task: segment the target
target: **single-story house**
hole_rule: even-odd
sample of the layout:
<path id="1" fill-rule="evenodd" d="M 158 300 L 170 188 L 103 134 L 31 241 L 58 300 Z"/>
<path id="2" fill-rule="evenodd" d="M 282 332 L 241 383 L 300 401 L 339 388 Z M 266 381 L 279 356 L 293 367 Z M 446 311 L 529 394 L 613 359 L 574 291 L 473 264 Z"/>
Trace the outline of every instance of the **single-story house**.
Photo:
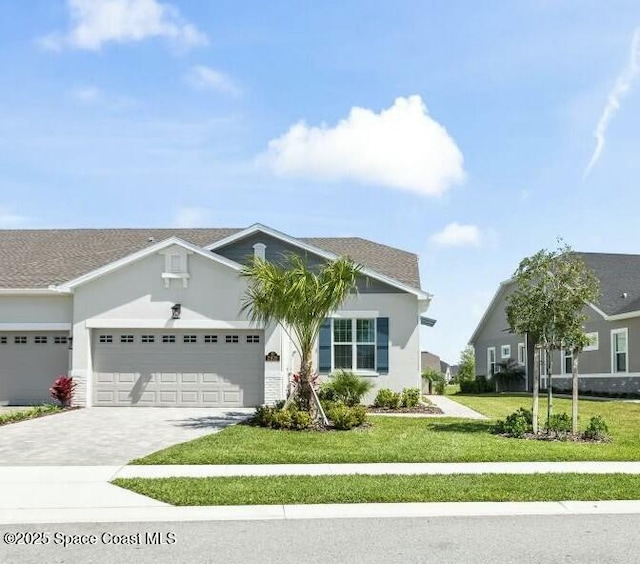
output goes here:
<path id="1" fill-rule="evenodd" d="M 450 366 L 446 361 L 441 360 L 440 356 L 428 351 L 421 351 L 421 369 L 423 373 L 427 369 L 434 370 L 443 374 L 448 383 L 451 379 L 451 373 Z"/>
<path id="2" fill-rule="evenodd" d="M 585 332 L 590 339 L 590 343 L 579 356 L 580 391 L 584 393 L 640 394 L 640 255 L 600 253 L 578 253 L 600 281 L 601 297 L 597 303 L 585 305 L 584 311 L 587 317 Z M 512 389 L 531 390 L 533 383 L 533 343 L 528 342 L 526 336 L 511 333 L 506 318 L 505 309 L 508 297 L 515 287 L 513 280 L 502 282 L 469 341 L 475 348 L 476 375 L 491 378 L 501 364 L 511 360 L 515 361 L 525 369 L 525 378 L 512 385 Z M 551 370 L 554 389 L 571 390 L 571 355 L 566 351 L 554 351 L 551 360 Z M 547 388 L 546 367 L 542 365 L 541 388 Z"/>
<path id="3" fill-rule="evenodd" d="M 0 230 L 0 403 L 25 404 L 48 401 L 48 389 L 58 374 L 70 374 L 78 384 L 75 403 L 84 406 L 191 406 L 236 407 L 270 403 L 284 397 L 292 374 L 299 368 L 299 358 L 289 336 L 276 325 L 255 327 L 239 309 L 248 282 L 238 274 L 252 255 L 279 262 L 285 252 L 300 253 L 312 267 L 344 255 L 363 265 L 355 293 L 324 323 L 317 346 L 316 367 L 323 376 L 344 367 L 372 379 L 376 389 L 386 386 L 395 390 L 420 386 L 419 330 L 432 297 L 420 288 L 417 255 L 357 237 L 297 238 L 256 223 L 246 229 L 116 229 Z"/>

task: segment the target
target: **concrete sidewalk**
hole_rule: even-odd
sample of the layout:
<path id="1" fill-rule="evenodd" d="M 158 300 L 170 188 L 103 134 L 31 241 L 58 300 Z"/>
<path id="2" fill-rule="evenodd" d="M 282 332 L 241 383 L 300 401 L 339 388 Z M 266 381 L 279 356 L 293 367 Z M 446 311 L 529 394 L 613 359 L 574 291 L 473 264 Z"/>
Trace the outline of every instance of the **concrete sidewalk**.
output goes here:
<path id="1" fill-rule="evenodd" d="M 611 473 L 640 474 L 640 462 L 488 462 L 466 463 L 407 463 L 309 464 L 239 465 L 167 465 L 163 466 L 143 465 L 134 465 L 126 466 L 116 472 L 115 477 L 122 478 L 214 477 L 246 476 L 313 475 L 381 475 L 385 474 L 404 475 L 496 474 L 576 473 L 585 474 L 607 474 Z"/>
<path id="2" fill-rule="evenodd" d="M 437 415 L 429 415 L 432 417 L 450 417 L 474 419 L 485 420 L 489 418 L 443 395 L 427 395 L 426 397 L 437 407 L 441 409 L 444 413 Z"/>
<path id="3" fill-rule="evenodd" d="M 290 519 L 377 517 L 409 517 L 451 515 L 506 515 L 588 513 L 640 513 L 640 501 L 513 503 L 427 503 L 277 506 L 175 507 L 120 488 L 108 483 L 116 477 L 132 477 L 203 476 L 309 474 L 322 475 L 357 474 L 397 474 L 510 473 L 527 474 L 539 472 L 625 473 L 640 474 L 640 462 L 534 462 L 528 463 L 394 464 L 282 465 L 249 466 L 136 466 L 0 467 L 0 524 L 216 520 Z"/>

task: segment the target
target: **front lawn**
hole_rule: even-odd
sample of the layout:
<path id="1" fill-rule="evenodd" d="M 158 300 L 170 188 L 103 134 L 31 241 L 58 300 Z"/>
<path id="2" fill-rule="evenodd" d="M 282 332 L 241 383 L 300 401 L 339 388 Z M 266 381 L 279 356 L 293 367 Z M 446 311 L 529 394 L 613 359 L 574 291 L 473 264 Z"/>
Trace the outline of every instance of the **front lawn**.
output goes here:
<path id="1" fill-rule="evenodd" d="M 288 476 L 266 477 L 202 478 L 137 479 L 115 479 L 114 484 L 173 505 L 189 506 L 198 505 L 251 505 L 349 503 L 361 503 L 495 501 L 548 501 L 636 499 L 640 490 L 640 476 L 619 474 L 588 475 L 580 474 L 544 474 L 532 475 L 484 474 L 486 475 L 410 476 L 389 475 L 375 476 Z"/>
<path id="2" fill-rule="evenodd" d="M 581 419 L 584 426 L 592 414 L 602 414 L 609 426 L 614 441 L 605 444 L 535 441 L 500 437 L 489 433 L 493 421 L 475 421 L 459 419 L 446 419 L 383 417 L 370 417 L 371 426 L 366 429 L 337 432 L 302 432 L 274 430 L 243 425 L 237 425 L 216 433 L 154 453 L 144 458 L 133 461 L 134 464 L 265 464 L 310 463 L 409 462 L 545 461 L 594 460 L 640 460 L 640 404 L 591 401 L 580 401 Z M 530 406 L 530 398 L 522 396 L 454 396 L 456 400 L 492 417 L 502 417 L 521 406 Z M 558 399 L 555 403 L 556 411 L 570 411 L 570 400 Z M 546 412 L 545 404 L 541 401 L 541 414 Z"/>

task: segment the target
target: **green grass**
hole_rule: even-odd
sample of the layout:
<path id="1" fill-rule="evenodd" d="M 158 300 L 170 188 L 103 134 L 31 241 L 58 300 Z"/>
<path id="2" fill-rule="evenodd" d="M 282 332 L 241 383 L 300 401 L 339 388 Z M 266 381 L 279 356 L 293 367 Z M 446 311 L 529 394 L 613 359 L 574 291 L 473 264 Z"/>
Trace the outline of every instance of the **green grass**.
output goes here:
<path id="1" fill-rule="evenodd" d="M 288 476 L 266 477 L 202 478 L 135 479 L 115 479 L 114 484 L 173 505 L 261 505 L 286 504 L 428 502 L 459 501 L 545 501 L 637 499 L 640 491 L 640 476 L 619 474 L 590 475 L 570 474 L 542 474 L 534 475 L 484 474 L 486 475 L 412 476 L 387 475 L 379 476 Z"/>
<path id="2" fill-rule="evenodd" d="M 48 415 L 62 411 L 61 406 L 50 404 L 41 405 L 30 407 L 26 407 L 23 409 L 0 414 L 0 426 Z"/>
<path id="3" fill-rule="evenodd" d="M 242 464 L 384 462 L 450 462 L 517 461 L 608 460 L 640 460 L 640 404 L 614 402 L 580 401 L 581 424 L 585 427 L 590 416 L 599 412 L 609 425 L 613 441 L 604 444 L 536 441 L 500 437 L 489 433 L 494 421 L 477 421 L 449 419 L 370 417 L 371 426 L 366 429 L 338 432 L 306 432 L 282 431 L 239 425 L 227 428 L 219 433 L 210 435 L 154 453 L 144 458 L 133 461 L 134 464 Z M 455 396 L 456 400 L 492 417 L 502 417 L 521 406 L 529 406 L 531 399 L 523 396 Z M 556 410 L 570 412 L 570 400 L 555 400 Z M 541 401 L 541 414 L 546 405 Z"/>

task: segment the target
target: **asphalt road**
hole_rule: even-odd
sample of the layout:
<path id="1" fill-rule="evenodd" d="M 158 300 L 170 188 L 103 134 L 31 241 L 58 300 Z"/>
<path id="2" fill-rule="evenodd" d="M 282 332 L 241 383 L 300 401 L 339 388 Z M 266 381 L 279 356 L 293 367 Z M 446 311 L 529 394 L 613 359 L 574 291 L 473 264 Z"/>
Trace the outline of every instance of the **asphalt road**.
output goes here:
<path id="1" fill-rule="evenodd" d="M 0 527 L 0 564 L 78 563 L 157 564 L 167 562 L 195 564 L 276 563 L 314 564 L 343 563 L 436 563 L 440 564 L 557 563 L 640 563 L 640 515 L 607 515 L 600 516 L 447 517 L 403 519 L 356 519 L 276 521 L 85 524 L 11 526 Z M 69 535 L 77 535 L 74 540 L 88 543 L 81 546 L 73 545 L 65 547 L 61 543 L 70 541 Z M 17 537 L 30 546 L 11 544 Z M 126 539 L 135 544 L 122 544 Z"/>

